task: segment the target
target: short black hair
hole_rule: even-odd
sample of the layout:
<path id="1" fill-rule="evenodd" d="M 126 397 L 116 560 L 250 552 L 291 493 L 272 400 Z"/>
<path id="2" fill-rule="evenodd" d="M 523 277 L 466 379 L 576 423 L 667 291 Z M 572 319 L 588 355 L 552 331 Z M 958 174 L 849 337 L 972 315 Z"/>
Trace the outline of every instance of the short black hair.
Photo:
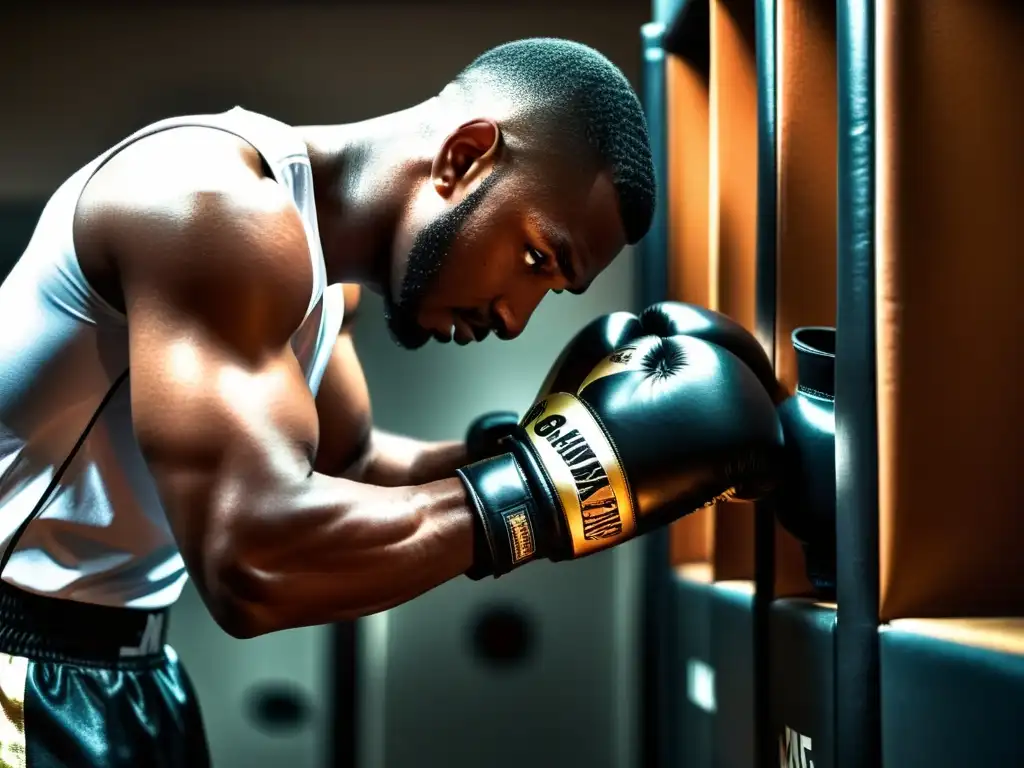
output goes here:
<path id="1" fill-rule="evenodd" d="M 619 210 L 628 243 L 633 245 L 648 232 L 654 213 L 657 192 L 646 119 L 637 95 L 620 69 L 596 50 L 576 42 L 553 38 L 533 38 L 503 44 L 480 55 L 454 79 L 449 87 L 471 101 L 481 95 L 507 103 L 505 119 L 500 121 L 503 133 L 527 134 L 536 141 L 540 137 L 571 153 L 572 163 L 588 156 L 594 168 L 610 173 L 618 198 Z"/>

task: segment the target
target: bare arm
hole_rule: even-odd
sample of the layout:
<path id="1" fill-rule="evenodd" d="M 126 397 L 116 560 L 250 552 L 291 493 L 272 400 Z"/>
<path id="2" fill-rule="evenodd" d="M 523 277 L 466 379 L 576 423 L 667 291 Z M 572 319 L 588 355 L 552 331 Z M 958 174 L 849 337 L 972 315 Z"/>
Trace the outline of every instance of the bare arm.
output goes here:
<path id="1" fill-rule="evenodd" d="M 113 229 L 109 245 L 116 254 L 128 315 L 133 419 L 138 440 L 153 475 L 184 560 L 211 613 L 228 633 L 241 637 L 362 616 L 400 604 L 466 571 L 472 562 L 472 517 L 459 480 L 390 488 L 330 477 L 311 468 L 319 439 L 316 407 L 288 343 L 305 310 L 310 282 L 306 246 L 299 217 L 272 182 L 260 181 L 249 196 L 209 190 L 151 216 L 137 214 Z"/>
<path id="2" fill-rule="evenodd" d="M 372 484 L 391 487 L 409 484 L 420 484 L 455 477 L 455 470 L 469 463 L 465 443 L 461 441 L 441 442 L 422 441 L 374 429 L 364 458 L 346 473 L 345 477 L 355 477 Z"/>
<path id="3" fill-rule="evenodd" d="M 315 468 L 325 473 L 384 487 L 417 485 L 454 477 L 456 470 L 468 462 L 464 441 L 424 441 L 391 433 L 372 427 L 370 397 L 361 365 L 354 346 L 352 332 L 359 305 L 359 287 L 345 284 L 345 321 L 337 340 L 316 399 L 321 438 Z"/>

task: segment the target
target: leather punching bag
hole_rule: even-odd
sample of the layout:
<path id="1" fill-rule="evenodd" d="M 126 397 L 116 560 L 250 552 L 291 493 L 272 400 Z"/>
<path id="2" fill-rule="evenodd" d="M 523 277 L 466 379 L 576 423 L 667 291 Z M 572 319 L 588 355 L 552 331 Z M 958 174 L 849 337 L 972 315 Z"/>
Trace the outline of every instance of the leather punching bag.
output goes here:
<path id="1" fill-rule="evenodd" d="M 778 407 L 786 445 L 785 466 L 777 513 L 780 523 L 803 544 L 808 578 L 822 596 L 834 596 L 836 573 L 836 491 L 834 388 L 835 353 L 835 328 L 806 327 L 796 329 L 791 336 L 797 359 L 797 392 Z"/>

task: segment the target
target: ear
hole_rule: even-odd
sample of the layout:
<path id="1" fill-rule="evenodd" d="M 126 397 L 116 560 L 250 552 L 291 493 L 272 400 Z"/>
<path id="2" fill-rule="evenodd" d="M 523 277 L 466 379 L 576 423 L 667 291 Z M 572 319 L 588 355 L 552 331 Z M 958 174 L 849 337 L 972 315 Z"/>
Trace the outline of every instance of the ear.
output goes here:
<path id="1" fill-rule="evenodd" d="M 480 118 L 464 123 L 446 138 L 434 160 L 431 171 L 432 182 L 438 194 L 445 198 L 449 197 L 467 177 L 474 176 L 493 161 L 500 143 L 501 133 L 495 120 L 487 118 Z"/>

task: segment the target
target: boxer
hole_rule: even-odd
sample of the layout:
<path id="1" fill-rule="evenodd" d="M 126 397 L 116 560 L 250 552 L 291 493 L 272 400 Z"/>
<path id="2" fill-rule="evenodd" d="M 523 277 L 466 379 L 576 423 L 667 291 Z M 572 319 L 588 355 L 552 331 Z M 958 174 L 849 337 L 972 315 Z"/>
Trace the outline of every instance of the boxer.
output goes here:
<path id="1" fill-rule="evenodd" d="M 548 291 L 582 293 L 625 245 L 637 242 L 650 226 L 656 193 L 647 129 L 638 99 L 620 71 L 592 48 L 562 40 L 531 39 L 498 46 L 477 58 L 437 95 L 406 110 L 352 125 L 293 127 L 243 109 L 163 120 L 132 134 L 73 174 L 49 199 L 28 247 L 0 289 L 0 429 L 0 577 L 0 764 L 23 766 L 203 766 L 209 759 L 194 689 L 166 640 L 166 611 L 191 577 L 217 624 L 237 638 L 355 618 L 395 606 L 457 576 L 494 577 L 541 557 L 568 560 L 614 544 L 702 503 L 759 485 L 776 437 L 753 373 L 727 348 L 694 337 L 622 331 L 613 323 L 579 343 L 571 355 L 583 376 L 541 399 L 521 425 L 506 414 L 482 418 L 463 442 L 427 443 L 373 428 L 369 395 L 349 333 L 358 286 L 382 295 L 389 332 L 400 346 L 516 338 Z M 662 424 L 655 443 L 639 446 L 634 437 L 653 420 Z M 684 416 L 696 419 L 683 442 L 664 437 Z"/>

